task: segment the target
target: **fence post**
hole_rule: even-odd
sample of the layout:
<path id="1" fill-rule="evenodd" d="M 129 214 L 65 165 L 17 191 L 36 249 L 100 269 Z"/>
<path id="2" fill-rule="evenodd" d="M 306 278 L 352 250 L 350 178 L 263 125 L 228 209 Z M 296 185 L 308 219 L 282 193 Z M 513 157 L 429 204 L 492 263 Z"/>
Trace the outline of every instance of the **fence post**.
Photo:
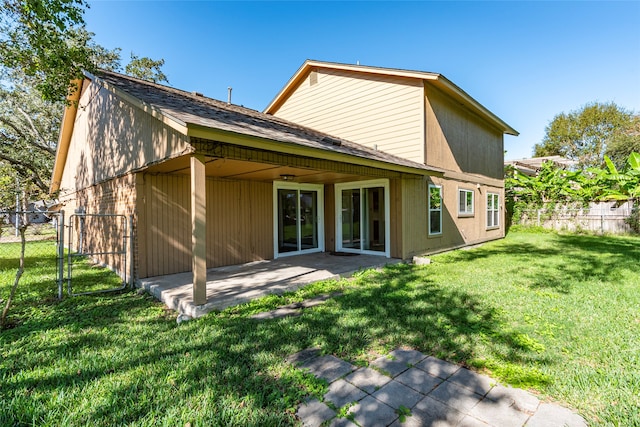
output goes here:
<path id="1" fill-rule="evenodd" d="M 134 281 L 135 283 L 134 276 L 134 233 L 133 229 L 134 223 L 134 217 L 132 213 L 129 217 L 129 249 L 130 257 L 129 255 L 130 261 L 130 287 L 132 290 L 135 286 Z"/>
<path id="2" fill-rule="evenodd" d="M 62 299 L 63 295 L 64 264 L 64 217 L 65 215 L 64 210 L 61 210 L 59 215 L 58 224 L 58 279 L 57 277 L 58 285 L 58 299 Z"/>
<path id="3" fill-rule="evenodd" d="M 600 220 L 601 230 L 601 234 L 604 234 L 604 215 L 601 210 Z"/>
<path id="4" fill-rule="evenodd" d="M 540 226 L 541 224 L 541 209 L 538 209 L 537 212 L 537 226 Z"/>

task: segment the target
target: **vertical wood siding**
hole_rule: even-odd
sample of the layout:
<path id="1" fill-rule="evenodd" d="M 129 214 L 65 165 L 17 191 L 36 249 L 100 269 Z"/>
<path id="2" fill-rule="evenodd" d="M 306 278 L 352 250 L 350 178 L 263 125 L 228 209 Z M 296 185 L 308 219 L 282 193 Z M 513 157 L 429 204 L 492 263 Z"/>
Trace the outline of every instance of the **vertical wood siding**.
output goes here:
<path id="1" fill-rule="evenodd" d="M 207 179 L 206 187 L 207 199 L 207 264 L 208 268 L 273 258 L 273 237 L 272 184 L 254 181 L 242 181 Z M 189 271 L 191 271 L 190 176 L 178 175 L 144 175 L 144 215 L 141 221 L 141 227 L 145 227 L 143 250 L 144 265 L 140 266 L 140 278 Z"/>
<path id="2" fill-rule="evenodd" d="M 426 122 L 426 164 L 458 172 L 478 174 L 497 179 L 503 179 L 503 135 L 501 131 L 488 126 L 476 115 L 454 103 L 440 91 L 427 84 L 425 88 L 426 98 L 425 118 Z"/>
<path id="3" fill-rule="evenodd" d="M 388 76 L 371 76 L 345 71 L 319 69 L 317 73 L 317 83 L 311 85 L 309 76 L 301 83 L 274 115 L 370 147 L 377 145 L 379 150 L 424 164 L 424 95 L 422 82 L 414 79 L 406 79 Z"/>
<path id="4" fill-rule="evenodd" d="M 139 109 L 122 100 L 97 84 L 91 82 L 81 96 L 66 163 L 61 182 L 61 191 L 74 191 L 121 175 L 186 151 L 189 147 L 186 137 Z"/>
<path id="5" fill-rule="evenodd" d="M 324 220 L 325 242 L 325 251 L 328 252 L 335 251 L 336 246 L 335 237 L 336 230 L 335 193 L 335 188 L 333 184 L 324 185 Z"/>
<path id="6" fill-rule="evenodd" d="M 68 192 L 60 196 L 59 200 L 64 206 L 66 225 L 70 224 L 71 217 L 81 207 L 86 214 L 110 214 L 123 215 L 127 217 L 127 228 L 129 227 L 128 217 L 134 214 L 134 246 L 137 240 L 136 232 L 137 210 L 136 174 L 130 174 L 85 188 L 77 192 Z M 85 222 L 85 232 L 83 238 L 83 245 L 87 252 L 114 252 L 123 250 L 123 235 L 122 222 L 121 218 L 100 218 L 86 217 Z M 134 263 L 134 275 L 137 274 L 138 260 L 134 249 L 133 259 L 128 246 L 127 249 L 126 271 L 123 257 L 119 255 L 97 255 L 92 257 L 98 262 L 108 266 L 119 274 L 123 279 L 129 275 L 130 263 Z M 78 223 L 75 223 L 71 244 L 76 251 L 79 244 Z M 127 246 L 131 245 L 127 239 Z M 69 239 L 67 234 L 64 239 Z"/>

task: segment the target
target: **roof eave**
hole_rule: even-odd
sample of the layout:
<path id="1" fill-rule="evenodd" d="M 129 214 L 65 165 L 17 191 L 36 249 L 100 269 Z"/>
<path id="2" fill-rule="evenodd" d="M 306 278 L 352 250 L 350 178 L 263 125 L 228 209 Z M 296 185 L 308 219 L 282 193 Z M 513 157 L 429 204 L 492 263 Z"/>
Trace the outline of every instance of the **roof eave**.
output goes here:
<path id="1" fill-rule="evenodd" d="M 432 167 L 415 167 L 387 162 L 355 155 L 316 148 L 293 143 L 278 141 L 256 136 L 243 134 L 196 124 L 187 123 L 187 136 L 228 143 L 240 146 L 302 156 L 323 158 L 323 159 L 383 169 L 403 173 L 419 175 L 440 176 L 444 175 L 444 170 Z"/>
<path id="2" fill-rule="evenodd" d="M 72 81 L 70 85 L 71 87 L 75 86 L 76 90 L 67 97 L 67 103 L 65 107 L 60 127 L 59 137 L 56 152 L 49 191 L 50 195 L 58 191 L 60 188 L 62 177 L 67 158 L 77 112 L 79 99 L 82 91 L 83 80 L 78 79 Z"/>

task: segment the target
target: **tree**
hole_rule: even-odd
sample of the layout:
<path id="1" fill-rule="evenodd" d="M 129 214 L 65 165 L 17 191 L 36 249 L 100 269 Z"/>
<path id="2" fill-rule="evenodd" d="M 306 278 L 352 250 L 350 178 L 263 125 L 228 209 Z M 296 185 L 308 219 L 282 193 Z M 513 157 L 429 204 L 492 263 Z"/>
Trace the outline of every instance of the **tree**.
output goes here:
<path id="1" fill-rule="evenodd" d="M 20 78 L 14 72 L 10 87 L 0 86 L 0 162 L 12 168 L 25 189 L 36 190 L 32 193 L 48 192 L 50 179 L 55 153 L 63 103 L 44 100 L 33 87 L 31 80 L 25 77 Z M 6 168 L 2 170 L 6 173 Z"/>
<path id="2" fill-rule="evenodd" d="M 139 57 L 133 53 L 131 53 L 131 61 L 125 68 L 126 75 L 127 74 L 137 78 L 155 83 L 164 82 L 168 83 L 167 76 L 162 72 L 161 68 L 165 63 L 164 59 L 154 60 L 148 57 Z"/>
<path id="3" fill-rule="evenodd" d="M 640 153 L 640 116 L 637 115 L 632 118 L 631 125 L 626 129 L 614 135 L 607 145 L 605 152 L 618 169 L 624 168 L 628 158 L 632 152 Z"/>
<path id="4" fill-rule="evenodd" d="M 557 114 L 545 130 L 545 135 L 542 142 L 534 146 L 534 157 L 558 155 L 577 161 L 579 168 L 603 166 L 604 156 L 608 144 L 632 126 L 632 113 L 612 103 L 595 103 L 584 105 L 580 110 Z"/>
<path id="5" fill-rule="evenodd" d="M 0 49 L 3 53 L 0 59 L 1 64 L 10 69 L 20 69 L 25 75 L 34 79 L 36 88 L 48 100 L 64 100 L 70 91 L 69 82 L 82 77 L 82 69 L 93 69 L 90 51 L 86 46 L 80 32 L 84 24 L 82 15 L 87 5 L 85 0 L 2 0 L 2 13 L 0 17 Z"/>

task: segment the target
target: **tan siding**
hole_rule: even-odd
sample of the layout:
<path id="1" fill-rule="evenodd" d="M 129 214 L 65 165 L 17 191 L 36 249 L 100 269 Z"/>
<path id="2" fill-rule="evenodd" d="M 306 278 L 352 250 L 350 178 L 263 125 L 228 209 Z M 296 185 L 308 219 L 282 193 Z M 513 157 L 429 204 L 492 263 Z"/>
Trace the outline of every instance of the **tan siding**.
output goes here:
<path id="1" fill-rule="evenodd" d="M 377 145 L 377 149 L 424 164 L 424 136 L 423 89 L 421 81 L 394 77 L 370 76 L 336 70 L 321 70 L 317 72 L 318 83 L 310 85 L 309 78 L 305 79 L 274 115 L 297 123 L 371 147 Z"/>
<path id="2" fill-rule="evenodd" d="M 129 240 L 123 242 L 122 237 L 126 228 L 128 235 L 129 225 L 129 217 L 134 215 L 134 224 L 138 224 L 137 217 L 136 175 L 130 174 L 122 177 L 110 180 L 84 189 L 77 192 L 68 192 L 60 196 L 60 201 L 63 205 L 67 226 L 71 221 L 75 221 L 72 245 L 75 251 L 79 247 L 79 222 L 71 217 L 81 208 L 86 214 L 109 214 L 122 215 L 126 217 L 124 226 L 122 218 L 100 218 L 89 216 L 84 219 L 84 228 L 83 245 L 86 252 L 111 252 L 122 251 L 125 244 L 128 255 L 126 260 L 120 255 L 109 254 L 91 256 L 98 262 L 108 266 L 119 274 L 123 279 L 129 275 L 131 262 L 137 265 L 138 259 L 131 259 L 130 244 Z M 136 245 L 138 229 L 134 228 L 134 245 Z M 68 234 L 64 237 L 68 239 Z"/>
<path id="3" fill-rule="evenodd" d="M 490 127 L 477 116 L 469 111 L 455 104 L 439 90 L 427 85 L 425 89 L 426 95 L 426 107 L 425 111 L 426 127 L 426 161 L 428 165 L 455 171 L 481 175 L 497 179 L 503 179 L 503 135 L 501 131 Z"/>
<path id="4" fill-rule="evenodd" d="M 389 187 L 390 195 L 390 237 L 391 241 L 390 254 L 392 258 L 402 258 L 403 242 L 403 231 L 402 227 L 403 223 L 402 218 L 402 180 L 398 179 L 391 179 Z"/>
<path id="5" fill-rule="evenodd" d="M 423 179 L 402 179 L 402 230 L 403 238 L 402 245 L 403 249 L 402 254 L 402 258 L 407 259 L 416 254 L 423 252 L 427 234 L 427 221 L 426 208 L 427 204 L 426 197 L 427 193 L 426 186 L 426 181 Z"/>
<path id="6" fill-rule="evenodd" d="M 176 155 L 188 149 L 187 138 L 141 110 L 123 101 L 107 90 L 91 82 L 81 97 L 67 160 L 62 179 L 61 186 L 62 191 L 71 191 L 92 185 L 143 167 L 147 165 Z"/>
<path id="7" fill-rule="evenodd" d="M 206 187 L 207 199 L 207 264 L 208 268 L 273 258 L 273 235 L 272 184 L 260 182 L 207 179 Z M 146 264 L 141 270 L 146 277 L 187 271 L 191 271 L 190 178 L 184 175 L 145 175 L 144 179 L 146 232 Z"/>
<path id="8" fill-rule="evenodd" d="M 335 189 L 334 185 L 324 185 L 324 219 L 325 241 L 325 251 L 328 252 L 335 251 L 335 235 L 336 231 L 335 227 L 336 223 L 335 202 Z"/>

